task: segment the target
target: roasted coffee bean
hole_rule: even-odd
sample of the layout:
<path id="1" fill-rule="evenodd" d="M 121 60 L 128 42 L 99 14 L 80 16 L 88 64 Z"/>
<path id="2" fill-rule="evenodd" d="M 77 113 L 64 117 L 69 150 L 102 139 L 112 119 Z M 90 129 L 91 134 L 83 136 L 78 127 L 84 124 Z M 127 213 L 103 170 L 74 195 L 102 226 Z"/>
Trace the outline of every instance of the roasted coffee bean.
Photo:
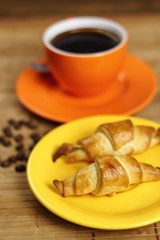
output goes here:
<path id="1" fill-rule="evenodd" d="M 16 146 L 16 150 L 19 151 L 23 150 L 24 146 L 23 144 L 20 144 Z"/>
<path id="2" fill-rule="evenodd" d="M 10 125 L 11 125 L 16 129 L 20 129 L 21 126 L 25 126 L 31 128 L 32 128 L 33 123 L 32 125 L 31 121 L 22 120 L 16 121 L 12 119 L 11 119 L 8 121 Z"/>
<path id="3" fill-rule="evenodd" d="M 33 133 L 32 132 L 31 137 L 36 144 L 40 139 L 40 137 L 38 133 Z"/>
<path id="4" fill-rule="evenodd" d="M 17 122 L 21 125 L 26 125 L 26 121 L 24 120 L 20 120 Z"/>
<path id="5" fill-rule="evenodd" d="M 10 163 L 15 163 L 17 161 L 17 157 L 15 156 L 10 156 L 8 159 Z"/>
<path id="6" fill-rule="evenodd" d="M 9 127 L 5 127 L 4 129 L 3 127 L 3 133 L 8 137 L 12 137 L 13 135 L 11 129 Z"/>
<path id="7" fill-rule="evenodd" d="M 33 133 L 30 135 L 33 140 L 40 137 L 38 133 Z"/>
<path id="8" fill-rule="evenodd" d="M 31 129 L 37 128 L 36 127 L 35 123 L 34 125 L 32 121 L 20 120 L 18 122 L 19 126 L 25 126 Z"/>
<path id="9" fill-rule="evenodd" d="M 2 143 L 4 147 L 5 146 L 6 147 L 11 146 L 11 142 L 8 140 L 3 139 Z"/>
<path id="10" fill-rule="evenodd" d="M 39 142 L 38 141 L 41 139 L 39 138 L 35 139 L 34 142 L 35 144 Z"/>
<path id="11" fill-rule="evenodd" d="M 20 126 L 27 126 L 29 121 L 25 120 L 19 120 L 18 122 Z"/>
<path id="12" fill-rule="evenodd" d="M 14 119 L 9 119 L 8 122 L 10 125 L 14 126 L 16 122 Z"/>
<path id="13" fill-rule="evenodd" d="M 34 122 L 33 124 L 30 120 L 27 125 L 29 127 L 27 128 L 34 129 L 38 127 L 34 124 Z"/>
<path id="14" fill-rule="evenodd" d="M 17 130 L 21 129 L 20 128 L 20 124 L 18 122 L 14 122 L 16 123 L 12 126 Z"/>
<path id="15" fill-rule="evenodd" d="M 19 134 L 20 135 L 15 136 L 15 138 L 14 138 L 16 142 L 21 142 L 23 139 L 23 135 Z"/>
<path id="16" fill-rule="evenodd" d="M 6 167 L 10 166 L 10 162 L 7 158 L 7 160 L 5 160 L 0 163 L 1 165 L 1 167 Z"/>
<path id="17" fill-rule="evenodd" d="M 13 119 L 11 119 L 7 122 L 15 128 L 15 129 L 19 129 L 20 127 L 19 123 Z"/>
<path id="18" fill-rule="evenodd" d="M 4 136 L 0 136 L 0 141 L 2 144 L 2 145 L 7 147 L 11 145 L 11 141 L 7 140 L 6 140 Z"/>
<path id="19" fill-rule="evenodd" d="M 16 172 L 24 172 L 26 170 L 26 166 L 22 164 L 20 164 L 16 166 L 15 167 Z"/>
<path id="20" fill-rule="evenodd" d="M 35 144 L 33 144 L 29 146 L 29 150 L 32 151 L 33 147 L 34 149 Z"/>
<path id="21" fill-rule="evenodd" d="M 26 159 L 24 158 L 26 157 L 24 152 L 19 152 L 16 157 L 18 158 L 16 159 L 21 161 Z"/>
<path id="22" fill-rule="evenodd" d="M 19 126 L 28 126 L 28 121 L 24 120 L 19 120 L 18 122 Z"/>
<path id="23" fill-rule="evenodd" d="M 2 144 L 5 138 L 2 136 L 0 136 L 0 141 Z"/>

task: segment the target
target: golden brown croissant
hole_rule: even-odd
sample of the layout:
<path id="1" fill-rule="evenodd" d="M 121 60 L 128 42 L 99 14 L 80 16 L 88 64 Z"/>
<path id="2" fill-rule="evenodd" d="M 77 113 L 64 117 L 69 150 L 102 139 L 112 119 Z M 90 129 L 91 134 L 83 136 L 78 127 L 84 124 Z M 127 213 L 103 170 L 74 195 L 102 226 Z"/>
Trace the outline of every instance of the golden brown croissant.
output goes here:
<path id="1" fill-rule="evenodd" d="M 103 124 L 99 126 L 94 134 L 90 136 L 80 140 L 75 144 L 71 144 L 63 143 L 60 147 L 55 153 L 53 157 L 53 161 L 54 161 L 61 156 L 65 154 L 67 162 L 72 162 L 84 160 L 85 161 L 91 161 L 98 156 L 101 156 L 105 154 L 130 155 L 143 152 L 147 149 L 156 145 L 160 144 L 160 128 L 156 130 L 152 127 L 148 126 L 134 126 L 131 120 L 128 119 L 126 120 L 116 122 Z"/>
<path id="2" fill-rule="evenodd" d="M 95 196 L 114 195 L 115 193 L 125 191 L 129 187 L 143 182 L 147 182 L 156 181 L 160 180 L 160 168 L 156 168 L 151 165 L 144 163 L 140 163 L 134 158 L 130 156 L 117 156 L 105 155 L 95 159 L 95 162 L 86 167 L 79 169 L 74 177 L 68 178 L 63 181 L 55 180 L 53 182 L 56 187 L 64 197 L 74 195 L 74 196 L 78 195 L 82 195 L 90 193 Z"/>

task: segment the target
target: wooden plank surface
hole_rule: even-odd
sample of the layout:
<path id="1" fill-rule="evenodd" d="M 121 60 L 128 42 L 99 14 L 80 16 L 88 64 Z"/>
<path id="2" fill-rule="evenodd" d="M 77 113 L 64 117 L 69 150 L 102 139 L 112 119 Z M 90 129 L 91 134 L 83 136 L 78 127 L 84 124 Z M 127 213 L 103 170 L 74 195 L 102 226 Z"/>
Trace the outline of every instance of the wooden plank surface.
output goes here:
<path id="1" fill-rule="evenodd" d="M 21 173 L 15 172 L 14 168 L 17 163 L 13 163 L 12 165 L 6 168 L 0 168 L 0 239 L 5 240 L 52 239 L 88 239 L 92 240 L 107 239 L 114 240 L 112 239 L 153 240 L 158 240 L 160 235 L 160 224 L 158 223 L 144 227 L 130 230 L 118 231 L 104 231 L 87 228 L 70 223 L 58 217 L 51 213 L 40 204 L 33 195 L 28 186 L 25 172 Z M 50 24 L 60 19 L 63 16 L 50 17 L 41 17 L 37 18 L 29 17 L 25 19 L 17 18 L 13 18 L 1 19 L 0 24 L 0 136 L 2 133 L 2 129 L 8 125 L 7 121 L 12 118 L 18 121 L 22 119 L 28 120 L 31 119 L 37 127 L 36 129 L 30 129 L 23 127 L 18 130 L 12 129 L 14 135 L 23 134 L 26 154 L 29 154 L 28 147 L 32 144 L 31 133 L 36 132 L 41 136 L 47 131 L 59 125 L 59 123 L 49 121 L 38 117 L 31 113 L 20 104 L 15 94 L 14 88 L 17 77 L 21 71 L 33 61 L 44 54 L 41 40 L 41 36 L 45 28 Z M 154 70 L 158 78 L 158 90 L 156 95 L 152 102 L 144 109 L 134 116 L 146 118 L 160 123 L 160 67 L 160 59 L 159 55 L 160 49 L 160 33 L 159 29 L 160 23 L 160 16 L 155 14 L 135 14 L 117 15 L 113 14 L 106 16 L 117 21 L 125 26 L 128 31 L 130 40 L 129 47 L 129 52 L 146 61 Z M 15 148 L 16 144 L 12 138 L 12 145 L 8 147 L 0 146 L 0 157 L 1 161 L 7 159 L 8 156 L 16 154 Z M 19 162 L 25 164 L 25 161 Z"/>
<path id="2" fill-rule="evenodd" d="M 113 0 L 83 0 L 79 1 L 71 0 L 45 0 L 45 4 L 43 0 L 33 0 L 35 1 L 29 0 L 25 1 L 17 0 L 0 0 L 0 17 L 18 17 L 25 18 L 29 16 L 35 17 L 40 16 L 53 16 L 76 15 L 98 15 L 103 14 L 107 15 L 111 13 L 114 14 L 118 14 L 145 13 L 150 13 L 154 14 L 160 12 L 160 0 L 151 0 L 153 1 L 147 0 Z"/>

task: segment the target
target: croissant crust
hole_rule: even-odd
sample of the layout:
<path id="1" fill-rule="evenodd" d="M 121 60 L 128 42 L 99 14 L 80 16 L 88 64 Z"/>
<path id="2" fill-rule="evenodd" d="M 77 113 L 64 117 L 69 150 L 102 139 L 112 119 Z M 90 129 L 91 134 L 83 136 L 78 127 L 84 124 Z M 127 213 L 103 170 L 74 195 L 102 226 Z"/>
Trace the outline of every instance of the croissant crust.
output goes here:
<path id="1" fill-rule="evenodd" d="M 96 129 L 95 133 L 88 137 L 78 140 L 76 144 L 71 144 L 65 143 L 61 145 L 55 153 L 53 157 L 53 161 L 65 154 L 67 162 L 84 161 L 93 161 L 96 157 L 108 154 L 113 155 L 130 155 L 140 153 L 148 149 L 149 148 L 160 144 L 160 128 L 156 129 L 152 127 L 148 126 L 134 125 L 131 120 L 127 119 L 122 121 L 115 122 L 102 124 Z"/>
<path id="2" fill-rule="evenodd" d="M 130 187 L 145 182 L 149 182 L 156 181 L 160 180 L 160 169 L 152 166 L 152 165 L 145 163 L 140 163 L 134 158 L 130 156 L 118 156 L 105 155 L 95 159 L 94 163 L 93 163 L 86 167 L 78 170 L 74 177 L 68 178 L 63 181 L 60 181 L 56 179 L 53 182 L 54 184 L 61 194 L 61 195 L 65 197 L 70 196 L 89 194 L 89 193 L 95 196 L 113 195 L 119 192 L 122 192 L 126 190 Z"/>

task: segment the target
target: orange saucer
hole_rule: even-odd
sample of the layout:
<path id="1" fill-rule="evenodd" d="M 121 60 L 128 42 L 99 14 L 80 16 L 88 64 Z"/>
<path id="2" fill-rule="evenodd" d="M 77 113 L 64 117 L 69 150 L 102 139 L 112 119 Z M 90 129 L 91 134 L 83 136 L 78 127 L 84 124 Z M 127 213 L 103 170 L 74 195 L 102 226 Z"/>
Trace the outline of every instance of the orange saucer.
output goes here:
<path id="1" fill-rule="evenodd" d="M 21 103 L 32 112 L 47 119 L 62 122 L 64 122 L 79 118 L 93 115 L 108 114 L 133 114 L 144 108 L 153 98 L 155 94 L 157 86 L 157 80 L 151 68 L 141 60 L 131 55 L 127 55 L 126 61 L 122 71 L 112 85 L 100 95 L 86 98 L 82 98 L 71 95 L 61 89 L 55 82 L 50 74 L 45 74 L 39 73 L 32 69 L 28 68 L 21 73 L 16 83 L 16 93 Z"/>

